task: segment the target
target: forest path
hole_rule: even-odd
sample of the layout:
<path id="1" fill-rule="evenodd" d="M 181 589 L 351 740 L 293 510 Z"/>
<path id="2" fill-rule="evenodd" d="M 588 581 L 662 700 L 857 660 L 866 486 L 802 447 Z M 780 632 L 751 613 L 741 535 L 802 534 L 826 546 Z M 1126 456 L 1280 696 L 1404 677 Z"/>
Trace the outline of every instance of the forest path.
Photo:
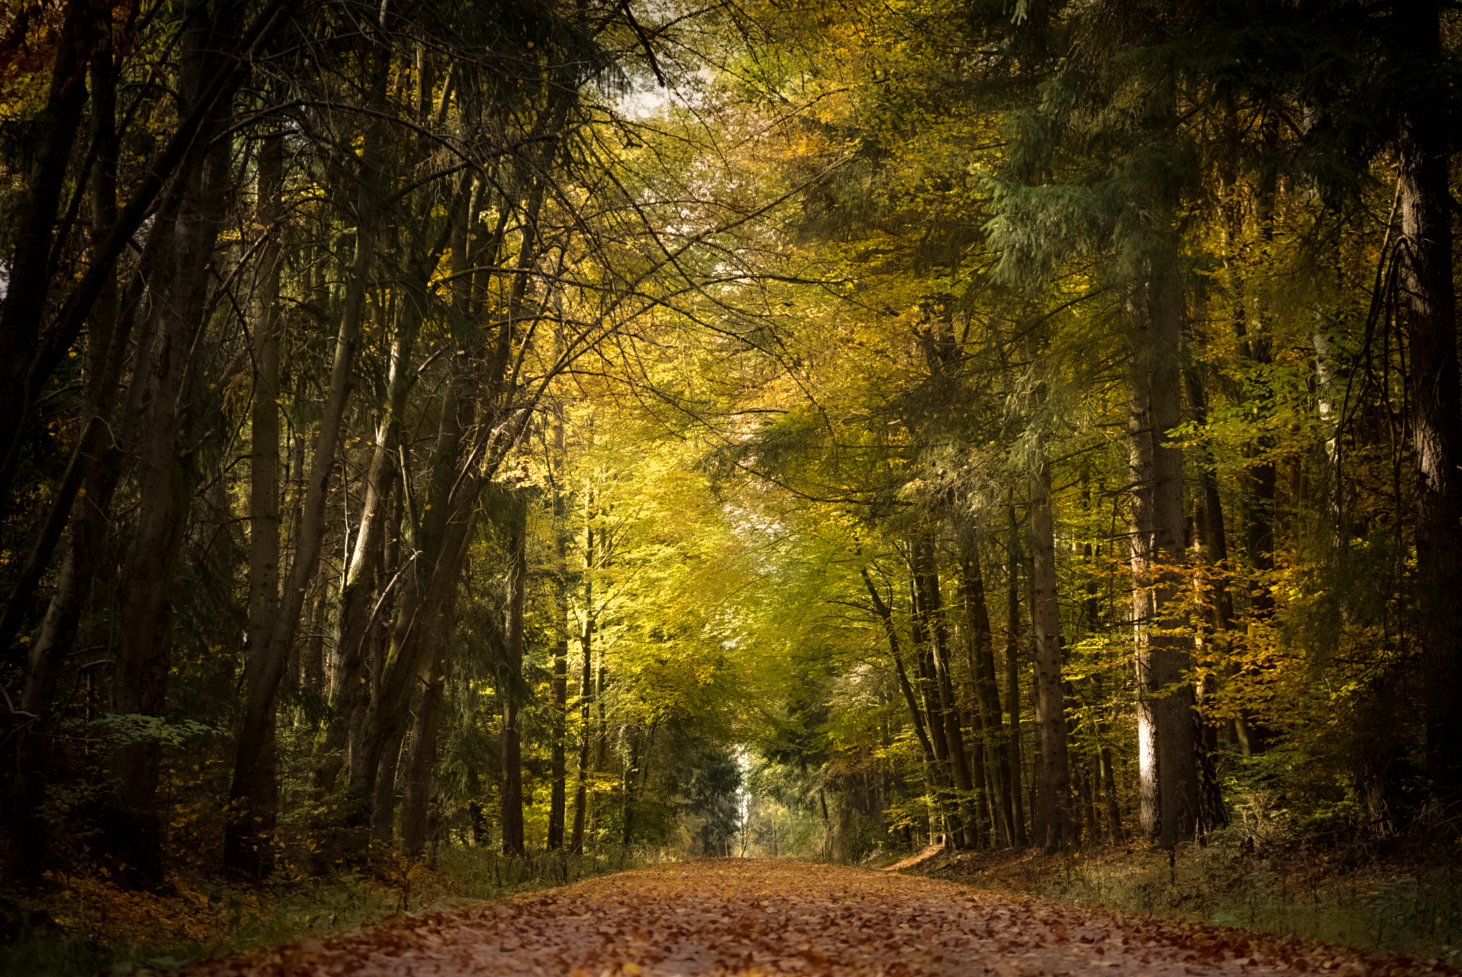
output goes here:
<path id="1" fill-rule="evenodd" d="M 948 975 L 1154 977 L 1181 975 L 1335 974 L 1356 977 L 1456 973 L 1443 968 L 1234 930 L 1117 914 L 1091 908 L 976 890 L 946 882 L 847 867 L 781 860 L 720 859 L 658 866 L 419 917 L 394 917 L 358 933 L 315 937 L 297 945 L 194 966 L 187 973 L 206 977 L 322 977 L 330 974 L 393 977 L 473 977 L 502 974 L 560 977 L 668 977 L 672 975 Z"/>

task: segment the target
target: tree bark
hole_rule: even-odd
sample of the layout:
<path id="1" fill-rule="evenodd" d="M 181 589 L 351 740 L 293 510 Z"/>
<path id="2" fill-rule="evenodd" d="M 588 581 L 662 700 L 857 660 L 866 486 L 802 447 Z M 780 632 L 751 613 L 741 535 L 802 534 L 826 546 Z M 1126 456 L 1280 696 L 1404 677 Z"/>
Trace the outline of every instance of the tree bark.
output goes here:
<path id="1" fill-rule="evenodd" d="M 426 849 L 431 801 L 431 777 L 436 760 L 439 729 L 445 689 L 446 641 L 438 641 L 426 679 L 421 701 L 408 743 L 407 762 L 400 821 L 403 853 L 410 859 L 421 859 Z"/>
<path id="2" fill-rule="evenodd" d="M 1061 658 L 1061 641 L 1049 466 L 1041 464 L 1029 477 L 1031 533 L 1033 546 L 1032 609 L 1033 653 L 1037 722 L 1043 763 L 1039 791 L 1044 848 L 1049 851 L 1059 848 L 1069 840 L 1071 821 L 1069 806 L 1070 784 Z"/>
<path id="3" fill-rule="evenodd" d="M 48 740 L 38 734 L 48 731 L 57 682 L 74 643 L 77 626 L 95 576 L 101 572 L 102 544 L 111 499 L 120 474 L 121 454 L 102 420 L 113 418 L 125 349 L 123 319 L 115 278 L 108 277 L 93 308 L 87 352 L 87 386 L 84 433 L 73 460 L 81 475 L 77 495 L 85 501 L 78 511 L 67 502 L 71 535 L 53 594 L 28 658 L 19 709 L 31 719 L 15 732 L 17 781 L 13 791 L 10 844 L 15 877 L 25 885 L 40 884 L 50 845 L 41 816 L 46 797 Z M 115 127 L 116 74 L 110 45 L 104 43 L 91 64 L 93 164 L 91 174 L 92 236 L 105 236 L 116 223 L 118 143 Z M 30 596 L 17 594 L 5 611 L 8 619 L 14 614 L 16 630 Z M 6 627 L 0 635 L 0 646 L 9 646 L 13 628 Z"/>
<path id="4" fill-rule="evenodd" d="M 583 625 L 580 635 L 582 662 L 580 689 L 581 742 L 578 760 L 575 798 L 570 850 L 578 855 L 583 853 L 585 840 L 592 727 L 593 677 L 593 640 L 595 627 L 594 588 L 593 574 L 597 563 L 595 531 L 592 520 L 594 492 L 586 492 L 583 591 Z"/>
<path id="5" fill-rule="evenodd" d="M 1409 347 L 1411 424 L 1417 471 L 1415 531 L 1420 642 L 1423 666 L 1428 768 L 1434 791 L 1450 812 L 1462 802 L 1462 644 L 1462 484 L 1462 382 L 1459 373 L 1449 178 L 1450 148 L 1445 94 L 1424 88 L 1409 93 L 1402 106 L 1397 140 L 1402 241 L 1401 304 Z M 1441 73 L 1443 62 L 1439 0 L 1418 0 L 1394 5 L 1398 67 L 1414 77 Z"/>
<path id="6" fill-rule="evenodd" d="M 937 686 L 937 714 L 930 717 L 932 722 L 940 722 L 948 751 L 948 761 L 954 786 L 960 793 L 958 807 L 960 814 L 957 847 L 972 847 L 976 842 L 970 834 L 974 814 L 971 795 L 973 783 L 960 725 L 960 715 L 952 678 L 949 634 L 939 585 L 937 561 L 933 545 L 926 539 L 920 539 L 913 546 L 916 585 L 919 595 L 919 608 L 929 635 Z"/>
<path id="7" fill-rule="evenodd" d="M 518 690 L 523 683 L 522 672 L 524 640 L 524 604 L 527 568 L 526 535 L 527 506 L 520 490 L 510 492 L 507 502 L 508 598 L 505 625 L 506 672 L 502 691 L 504 714 L 502 741 L 503 780 L 501 794 L 502 849 L 506 855 L 523 855 L 524 849 L 522 774 Z"/>
<path id="8" fill-rule="evenodd" d="M 990 786 L 990 804 L 996 830 L 1001 841 L 1006 847 L 1014 847 L 1013 816 L 1007 781 L 1009 768 L 993 647 L 994 639 L 990 622 L 978 552 L 971 533 L 967 533 L 961 563 L 961 588 L 966 617 L 968 667 L 975 690 L 975 700 L 978 710 L 986 778 Z"/>
<path id="9" fill-rule="evenodd" d="M 559 631 L 554 644 L 552 681 L 551 778 L 550 807 L 546 842 L 549 850 L 561 850 L 564 845 L 566 806 L 566 753 L 568 653 L 567 539 L 565 522 L 566 508 L 562 482 L 564 458 L 564 426 L 562 405 L 554 404 L 553 439 L 554 444 L 552 497 L 554 544 L 554 625 Z"/>
<path id="10" fill-rule="evenodd" d="M 1022 761 L 1020 739 L 1019 652 L 1020 607 L 1019 600 L 1019 568 L 1021 560 L 1018 529 L 1012 507 L 1010 517 L 1009 562 L 1007 572 L 1007 629 L 1005 655 L 1007 693 L 1006 698 L 1010 732 L 1007 743 L 1008 767 L 1007 781 L 1014 834 L 1014 845 L 1024 848 L 1028 843 L 1022 793 Z"/>
<path id="11" fill-rule="evenodd" d="M 1167 432 L 1179 423 L 1181 408 L 1181 296 L 1171 252 L 1156 257 L 1145 281 L 1132 287 L 1128 305 L 1133 347 L 1129 378 L 1129 464 L 1132 489 L 1131 545 L 1138 680 L 1139 761 L 1144 832 L 1169 848 L 1194 833 L 1199 811 L 1197 768 L 1194 753 L 1193 689 L 1186 676 L 1192 665 L 1179 609 L 1180 568 L 1185 561 L 1181 449 L 1167 444 Z"/>
<path id="12" fill-rule="evenodd" d="M 230 797 L 234 812 L 225 830 L 224 864 L 257 878 L 272 872 L 273 858 L 268 839 L 275 825 L 277 792 L 274 753 L 275 700 L 296 632 L 304 596 L 316 567 L 325 530 L 325 510 L 331 473 L 334 467 L 365 309 L 366 289 L 374 255 L 377 203 L 374 176 L 379 167 L 385 128 L 377 118 L 367 128 L 362 147 L 361 166 L 363 177 L 358 198 L 355 252 L 336 341 L 330 378 L 321 413 L 304 502 L 295 532 L 295 552 L 268 636 L 250 651 L 245 670 L 245 714 L 238 740 Z M 389 64 L 382 52 L 373 54 L 368 94 L 372 108 L 383 105 Z"/>
<path id="13" fill-rule="evenodd" d="M 112 682 L 112 713 L 159 722 L 165 705 L 171 641 L 171 583 L 191 502 L 194 412 L 198 371 L 195 363 L 208 302 L 209 268 L 234 183 L 226 143 L 212 144 L 211 129 L 200 134 L 200 148 L 178 174 L 183 184 L 161 277 L 149 285 L 156 321 L 153 343 L 140 371 L 145 385 L 137 427 L 142 442 L 138 479 L 139 511 L 119 594 L 119 642 Z M 162 819 L 155 801 L 161 766 L 161 739 L 142 724 L 111 751 L 110 773 L 119 785 L 107 806 L 107 846 L 132 882 L 150 886 L 161 882 Z M 199 100 L 213 71 L 220 37 L 227 37 L 232 12 L 225 12 L 211 23 L 190 3 L 190 27 L 184 31 L 181 88 L 185 107 Z"/>

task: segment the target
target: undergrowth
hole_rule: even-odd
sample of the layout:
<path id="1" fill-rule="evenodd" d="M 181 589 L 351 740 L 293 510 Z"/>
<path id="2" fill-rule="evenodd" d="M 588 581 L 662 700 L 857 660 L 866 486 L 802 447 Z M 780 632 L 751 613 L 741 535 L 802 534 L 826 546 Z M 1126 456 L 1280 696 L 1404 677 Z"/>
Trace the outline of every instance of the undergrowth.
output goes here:
<path id="1" fill-rule="evenodd" d="M 1411 838 L 1361 844 L 1320 846 L 1300 840 L 1257 849 L 1233 833 L 1217 833 L 1204 845 L 1181 845 L 1171 863 L 1167 851 L 1121 847 L 1043 855 L 1038 853 L 962 856 L 932 874 L 946 875 L 984 887 L 1082 903 L 1100 904 L 1135 913 L 1177 917 L 1207 923 L 1292 935 L 1305 939 L 1462 965 L 1462 876 L 1457 845 Z"/>
<path id="2" fill-rule="evenodd" d="M 0 972 L 9 977 L 107 975 L 118 977 L 143 971 L 164 971 L 195 961 L 301 940 L 311 933 L 354 929 L 393 914 L 446 908 L 470 900 L 502 898 L 517 892 L 566 883 L 659 860 L 659 853 L 621 852 L 593 855 L 538 853 L 509 858 L 487 848 L 442 847 L 431 869 L 421 862 L 393 859 L 324 879 L 281 873 L 264 886 L 244 886 L 180 868 L 168 873 L 161 889 L 143 892 L 125 889 L 101 874 L 50 878 L 46 890 L 36 893 L 0 892 Z"/>

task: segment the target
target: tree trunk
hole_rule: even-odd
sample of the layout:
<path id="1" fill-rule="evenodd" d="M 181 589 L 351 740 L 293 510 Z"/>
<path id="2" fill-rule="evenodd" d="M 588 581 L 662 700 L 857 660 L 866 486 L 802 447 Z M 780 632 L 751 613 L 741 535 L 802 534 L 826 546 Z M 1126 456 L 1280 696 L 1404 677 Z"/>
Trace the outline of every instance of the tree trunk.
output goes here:
<path id="1" fill-rule="evenodd" d="M 930 717 L 931 723 L 940 722 L 948 751 L 948 761 L 954 786 L 960 793 L 958 838 L 954 840 L 955 847 L 973 847 L 974 839 L 969 834 L 974 814 L 971 798 L 973 784 L 960 726 L 959 713 L 951 672 L 951 661 L 948 631 L 939 583 L 937 561 L 933 545 L 922 538 L 913 547 L 916 585 L 919 595 L 918 607 L 929 635 L 937 686 L 937 714 Z"/>
<path id="2" fill-rule="evenodd" d="M 86 64 L 107 33 L 106 9 L 82 0 L 70 0 L 65 4 L 45 106 L 37 121 L 33 164 L 19 188 L 20 201 L 14 247 L 9 257 L 6 301 L 0 308 L 0 415 L 16 426 L 0 466 L 0 487 L 7 484 L 22 441 L 21 430 L 40 390 L 27 388 L 31 363 L 40 345 L 42 320 L 52 284 L 51 254 L 74 144 L 88 97 Z"/>
<path id="3" fill-rule="evenodd" d="M 234 183 L 226 142 L 213 143 L 209 129 L 198 142 L 204 148 L 178 174 L 184 185 L 173 216 L 172 236 L 159 280 L 150 284 L 156 325 L 153 342 L 139 371 L 144 388 L 137 428 L 142 450 L 138 476 L 139 512 L 119 594 L 119 639 L 112 684 L 113 714 L 159 721 L 165 705 L 171 642 L 171 584 L 191 501 L 195 388 L 198 382 L 197 358 L 208 302 L 209 270 Z M 140 728 L 112 751 L 109 769 L 118 786 L 106 810 L 106 841 L 112 855 L 125 867 L 124 876 L 146 886 L 161 882 L 162 819 L 155 801 L 161 766 L 161 738 Z M 195 104 L 216 66 L 215 48 L 230 26 L 227 14 L 210 25 L 195 5 L 190 5 L 192 26 L 185 31 L 181 88 L 185 107 Z"/>
<path id="4" fill-rule="evenodd" d="M 172 233 L 162 216 L 176 213 L 178 190 L 188 183 L 182 176 L 203 149 L 210 153 L 223 149 L 209 144 L 230 111 L 233 97 L 259 55 L 287 20 L 285 0 L 271 0 L 237 42 L 231 32 L 241 11 L 232 3 L 220 2 L 211 11 L 212 28 L 202 25 L 188 4 L 183 16 L 192 31 L 212 31 L 212 45 L 191 64 L 185 61 L 178 90 L 184 112 L 177 127 L 158 154 L 146 163 L 141 180 L 105 236 L 94 239 L 89 263 L 43 335 L 40 328 L 50 294 L 52 241 L 55 236 L 57 207 L 67 174 L 67 161 L 86 94 L 82 66 L 109 29 L 111 13 L 107 6 L 76 2 L 67 5 L 48 103 L 40 128 L 40 149 L 22 208 L 20 239 L 12 261 L 8 300 L 0 311 L 0 416 L 14 419 L 0 466 L 0 493 L 9 487 L 33 411 L 46 382 L 77 339 L 95 304 L 113 279 L 115 264 L 146 219 Z M 203 75 L 192 71 L 203 60 L 212 61 Z"/>
<path id="5" fill-rule="evenodd" d="M 78 495 L 87 501 L 79 510 L 71 509 L 71 534 L 55 589 L 28 659 L 19 710 L 35 720 L 15 732 L 17 782 L 14 787 L 10 824 L 11 862 L 15 876 L 25 885 L 39 885 L 49 849 L 41 814 L 46 798 L 48 738 L 36 735 L 48 729 L 57 683 L 63 666 L 74 645 L 76 629 L 95 576 L 101 571 L 101 549 L 110 502 L 120 473 L 121 455 L 102 420 L 113 418 L 119 377 L 125 354 L 121 309 L 115 279 L 109 277 L 99 293 L 91 318 L 87 357 L 87 387 L 84 434 L 73 462 L 82 468 Z M 105 237 L 116 222 L 118 143 L 115 127 L 115 70 L 110 45 L 104 45 L 91 64 L 93 165 L 91 175 L 92 235 Z M 30 597 L 19 595 L 5 611 L 19 622 Z M 0 635 L 0 646 L 9 646 L 12 628 Z"/>
<path id="6" fill-rule="evenodd" d="M 935 769 L 936 759 L 918 698 L 909 680 L 900 652 L 897 632 L 892 620 L 891 610 L 884 601 L 865 567 L 860 571 L 889 645 L 899 687 L 908 708 L 924 760 L 927 777 Z"/>
<path id="7" fill-rule="evenodd" d="M 967 650 L 969 670 L 975 689 L 975 700 L 978 708 L 985 768 L 991 788 L 991 805 L 995 825 L 1002 843 L 1007 847 L 1014 847 L 1013 814 L 1007 780 L 1009 767 L 994 655 L 994 639 L 990 622 L 978 553 L 972 533 L 967 531 L 961 563 L 961 586 L 967 622 Z"/>
<path id="8" fill-rule="evenodd" d="M 1156 258 L 1147 281 L 1134 287 L 1127 303 L 1132 327 L 1133 352 L 1129 374 L 1129 461 L 1132 490 L 1131 544 L 1138 679 L 1139 758 L 1144 832 L 1169 848 L 1195 831 L 1199 802 L 1194 746 L 1193 689 L 1186 676 L 1191 664 L 1186 637 L 1180 634 L 1180 568 L 1185 560 L 1181 449 L 1167 444 L 1167 432 L 1179 423 L 1181 407 L 1181 296 L 1171 253 Z"/>
<path id="9" fill-rule="evenodd" d="M 506 855 L 522 855 L 524 850 L 523 802 L 518 690 L 523 683 L 522 670 L 524 639 L 524 603 L 527 568 L 526 564 L 527 506 L 519 491 L 513 491 L 507 501 L 508 599 L 505 627 L 506 674 L 503 689 L 504 723 L 502 737 L 503 782 L 501 794 L 502 850 Z"/>
<path id="10" fill-rule="evenodd" d="M 402 852 L 410 859 L 421 859 L 427 844 L 431 778 L 436 758 L 437 742 L 444 695 L 446 656 L 446 641 L 438 641 L 408 745 L 401 818 Z"/>
<path id="11" fill-rule="evenodd" d="M 245 714 L 238 740 L 230 797 L 234 814 L 225 830 L 224 864 L 259 878 L 273 870 L 273 855 L 267 840 L 275 825 L 277 792 L 274 752 L 274 728 L 276 696 L 294 639 L 305 593 L 316 568 L 325 529 L 325 507 L 340 436 L 365 309 L 366 289 L 374 254 L 377 202 L 372 176 L 377 172 L 385 131 L 378 118 L 366 128 L 360 165 L 365 176 L 358 194 L 356 248 L 337 337 L 329 383 L 323 402 L 306 494 L 295 533 L 295 552 L 268 636 L 250 652 L 245 670 Z M 377 51 L 372 60 L 369 96 L 371 106 L 378 109 L 384 102 L 389 59 Z"/>
<path id="12" fill-rule="evenodd" d="M 566 508 L 562 483 L 564 448 L 563 406 L 555 404 L 554 409 L 554 466 L 552 492 L 554 547 L 554 624 L 559 632 L 554 644 L 552 680 L 551 775 L 551 792 L 546 844 L 549 850 L 557 851 L 563 849 L 566 809 L 566 754 L 568 639 L 567 544 L 565 521 Z"/>
<path id="13" fill-rule="evenodd" d="M 1049 466 L 1043 464 L 1029 476 L 1031 532 L 1033 547 L 1032 604 L 1033 658 L 1035 674 L 1035 703 L 1042 761 L 1042 775 L 1039 786 L 1041 822 L 1044 828 L 1043 847 L 1049 851 L 1062 847 L 1069 838 L 1071 823 L 1069 804 L 1070 784 L 1065 715 L 1062 688 L 1061 641 Z"/>
<path id="14" fill-rule="evenodd" d="M 1459 379 L 1449 183 L 1450 134 L 1443 91 L 1412 91 L 1403 104 L 1397 141 L 1403 259 L 1401 268 L 1402 310 L 1409 344 L 1411 427 L 1417 469 L 1416 538 L 1418 617 L 1423 667 L 1428 769 L 1434 790 L 1449 810 L 1462 803 L 1462 643 L 1462 483 L 1462 383 Z M 1405 46 L 1396 56 L 1402 70 L 1417 78 L 1440 72 L 1443 64 L 1439 0 L 1416 0 L 1393 6 L 1397 36 Z"/>
<path id="15" fill-rule="evenodd" d="M 1005 656 L 1007 693 L 1006 698 L 1010 731 L 1006 749 L 1008 768 L 1006 779 L 1009 793 L 1011 816 L 1014 829 L 1014 845 L 1024 847 L 1028 844 L 1022 793 L 1022 762 L 1020 736 L 1019 664 L 1018 660 L 1020 619 L 1019 602 L 1019 568 L 1021 560 L 1018 529 L 1013 508 L 1010 515 L 1010 530 L 1007 601 L 1007 630 Z"/>
<path id="16" fill-rule="evenodd" d="M 583 854 L 586 824 L 592 727 L 593 679 L 593 639 L 595 627 L 594 586 L 593 574 L 597 560 L 595 533 L 592 521 L 594 492 L 586 492 L 585 513 L 585 534 L 583 588 L 584 616 L 580 639 L 582 658 L 582 668 L 580 688 L 581 743 L 578 761 L 573 823 L 570 849 L 577 854 Z"/>

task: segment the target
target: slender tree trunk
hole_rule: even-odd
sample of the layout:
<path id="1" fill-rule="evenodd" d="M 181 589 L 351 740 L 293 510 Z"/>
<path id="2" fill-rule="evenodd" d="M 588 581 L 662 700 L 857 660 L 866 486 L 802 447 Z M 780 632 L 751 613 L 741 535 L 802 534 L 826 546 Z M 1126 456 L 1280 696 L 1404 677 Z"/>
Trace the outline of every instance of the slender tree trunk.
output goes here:
<path id="1" fill-rule="evenodd" d="M 918 698 L 908 678 L 900 651 L 897 631 L 893 623 L 891 610 L 883 599 L 865 567 L 860 570 L 863 579 L 888 642 L 900 690 L 909 709 L 926 768 L 926 775 L 935 769 L 936 759 L 932 743 L 928 733 Z"/>
<path id="2" fill-rule="evenodd" d="M 391 852 L 394 840 L 394 816 L 397 797 L 398 772 L 406 730 L 404 725 L 398 725 L 391 730 L 383 747 L 380 751 L 375 776 L 371 784 L 372 794 L 370 809 L 370 846 L 374 854 L 382 855 Z"/>
<path id="3" fill-rule="evenodd" d="M 412 572 L 402 574 L 402 591 L 391 632 L 389 654 L 382 667 L 374 698 L 363 711 L 361 736 L 350 757 L 352 791 L 359 797 L 374 797 L 373 780 L 391 741 L 397 740 L 410 717 L 409 707 L 438 643 L 448 641 L 456 591 L 475 523 L 484 477 L 461 473 L 464 423 L 474 417 L 475 398 L 472 392 L 470 363 L 453 360 L 453 376 L 442 405 L 437 440 L 432 453 L 429 489 L 421 520 Z"/>
<path id="4" fill-rule="evenodd" d="M 316 566 L 325 530 L 325 508 L 364 317 L 366 290 L 373 258 L 377 203 L 373 177 L 378 169 L 385 128 L 378 118 L 368 126 L 362 150 L 361 166 L 364 176 L 359 195 L 356 248 L 337 337 L 329 383 L 322 408 L 306 494 L 295 532 L 295 553 L 268 637 L 250 651 L 245 670 L 246 699 L 243 724 L 239 734 L 230 798 L 235 811 L 225 831 L 225 864 L 259 878 L 273 870 L 273 854 L 268 840 L 276 821 L 277 786 L 274 755 L 275 701 L 299 620 L 303 600 Z M 371 67 L 370 106 L 378 110 L 384 101 L 389 59 L 377 51 Z"/>
<path id="5" fill-rule="evenodd" d="M 914 545 L 915 565 L 915 580 L 919 593 L 919 605 L 929 636 L 937 686 L 937 720 L 941 724 L 948 751 L 948 760 L 954 786 L 960 793 L 958 807 L 960 812 L 959 827 L 956 831 L 955 847 L 972 847 L 975 841 L 969 834 L 974 813 L 971 801 L 973 784 L 959 720 L 959 711 L 952 679 L 948 629 L 944 614 L 934 547 L 926 540 L 921 540 Z"/>
<path id="6" fill-rule="evenodd" d="M 86 64 L 106 36 L 105 9 L 84 0 L 69 0 L 64 7 L 45 104 L 37 120 L 33 164 L 17 191 L 20 198 L 13 252 L 8 257 L 7 299 L 0 308 L 0 414 L 18 429 L 7 433 L 9 444 L 0 466 L 0 490 L 7 486 L 21 442 L 20 431 L 39 390 L 27 389 L 29 368 L 40 346 L 42 321 L 52 285 L 51 254 L 74 145 L 88 97 Z"/>
<path id="7" fill-rule="evenodd" d="M 279 380 L 282 313 L 279 303 L 282 247 L 277 223 L 283 215 L 283 135 L 267 136 L 259 152 L 256 220 L 269 237 L 258 257 L 253 360 L 256 371 L 251 410 L 250 561 L 247 645 L 252 653 L 265 647 L 278 614 L 280 541 L 279 483 Z M 257 880 L 273 865 L 267 838 L 273 819 L 267 817 L 256 823 L 257 833 L 251 834 L 249 851 L 232 860 L 233 867 L 247 870 Z M 260 809 L 275 810 L 278 804 L 277 775 L 274 769 L 273 715 L 262 734 L 266 739 L 259 762 L 269 769 L 261 771 L 258 796 L 254 799 Z"/>
<path id="8" fill-rule="evenodd" d="M 994 641 L 979 560 L 972 533 L 968 532 L 961 564 L 962 589 L 967 621 L 969 669 L 975 689 L 985 757 L 984 764 L 990 785 L 991 805 L 997 830 L 1002 843 L 1007 847 L 1014 847 L 1013 814 L 1007 782 L 1009 765 L 1004 744 L 1005 730 L 998 689 L 998 680 L 994 657 Z"/>
<path id="9" fill-rule="evenodd" d="M 1010 734 L 1007 741 L 1006 758 L 1008 769 L 1006 780 L 1009 790 L 1011 815 L 1014 828 L 1014 843 L 1018 848 L 1028 845 L 1022 791 L 1022 766 L 1020 726 L 1019 665 L 1018 661 L 1020 620 L 1019 589 L 1021 556 L 1020 552 L 1018 528 L 1012 507 L 1010 518 L 1010 532 L 1007 599 L 1007 636 L 1005 652 L 1006 680 L 1007 687 L 1006 706 L 1008 710 Z"/>
<path id="10" fill-rule="evenodd" d="M 553 467 L 552 501 L 554 544 L 554 624 L 558 632 L 554 645 L 552 681 L 552 724 L 550 808 L 546 843 L 549 850 L 561 850 L 564 845 L 566 809 L 566 753 L 568 654 L 567 538 L 565 525 L 566 509 L 562 483 L 564 459 L 564 425 L 562 404 L 555 404 L 553 408 Z"/>
<path id="11" fill-rule="evenodd" d="M 505 855 L 522 855 L 524 850 L 523 802 L 518 688 L 522 681 L 524 629 L 524 601 L 526 582 L 526 501 L 515 491 L 508 502 L 508 601 L 505 626 L 507 676 L 503 693 L 504 719 L 502 746 L 503 780 L 501 795 L 502 847 Z"/>
<path id="12" fill-rule="evenodd" d="M 597 561 L 595 533 L 592 520 L 594 492 L 586 492 L 583 591 L 584 615 L 580 638 L 582 665 L 580 689 L 581 741 L 578 763 L 572 832 L 570 848 L 574 853 L 583 854 L 586 824 L 592 728 L 593 682 L 593 641 L 595 625 L 594 588 L 593 575 Z"/>
<path id="13" fill-rule="evenodd" d="M 1062 690 L 1061 640 L 1049 467 L 1043 464 L 1029 476 L 1031 532 L 1033 546 L 1032 605 L 1033 656 L 1035 675 L 1035 703 L 1042 760 L 1042 777 L 1039 784 L 1041 822 L 1044 828 L 1043 845 L 1049 852 L 1067 843 L 1071 827 L 1069 804 L 1070 780 L 1066 734 L 1066 719 Z"/>

